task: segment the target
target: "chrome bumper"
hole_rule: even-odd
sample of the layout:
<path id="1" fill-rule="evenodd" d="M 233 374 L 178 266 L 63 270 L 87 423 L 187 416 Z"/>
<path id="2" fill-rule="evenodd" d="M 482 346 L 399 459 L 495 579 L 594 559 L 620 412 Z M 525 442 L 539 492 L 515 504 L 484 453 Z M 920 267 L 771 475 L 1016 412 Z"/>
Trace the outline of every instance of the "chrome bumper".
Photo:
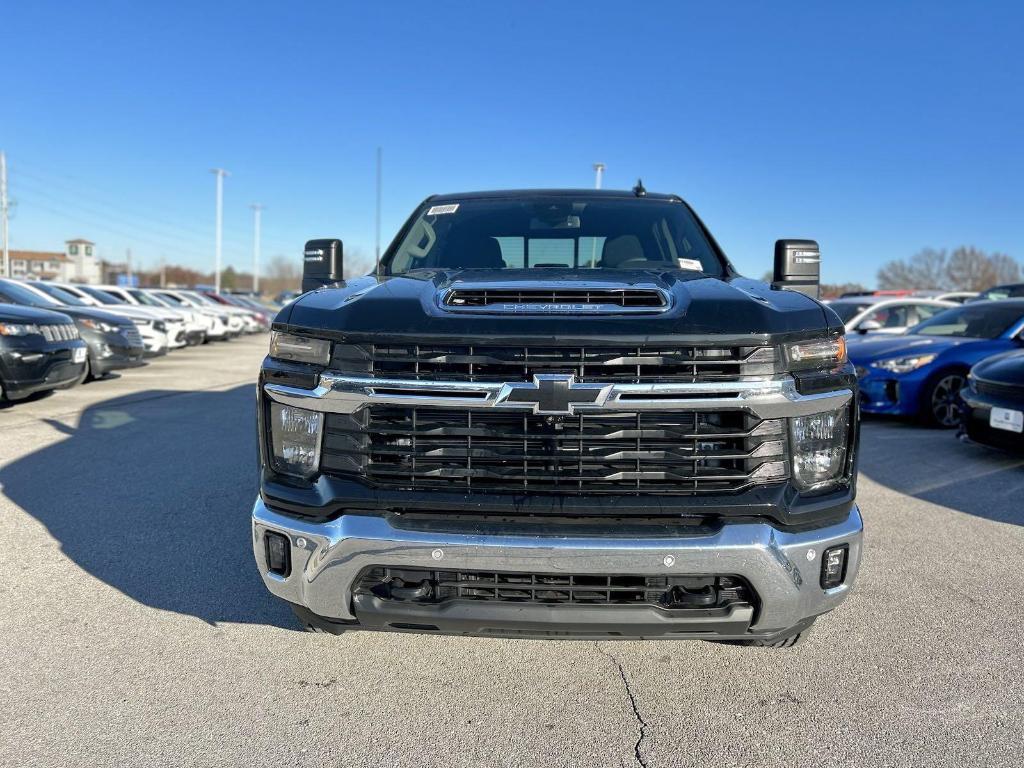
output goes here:
<path id="1" fill-rule="evenodd" d="M 674 538 L 581 538 L 533 536 L 482 536 L 397 528 L 383 517 L 347 515 L 326 523 L 308 523 L 273 512 L 258 498 L 253 509 L 253 549 L 260 573 L 271 593 L 329 619 L 352 620 L 352 584 L 363 569 L 372 566 L 396 566 L 462 570 L 654 575 L 669 574 L 725 574 L 745 577 L 760 599 L 760 612 L 749 630 L 755 635 L 770 635 L 835 608 L 849 592 L 859 567 L 863 523 L 856 505 L 845 521 L 808 532 L 792 533 L 781 531 L 766 523 L 725 523 L 716 534 Z M 841 544 L 850 546 L 845 584 L 826 591 L 819 586 L 822 551 Z M 269 530 L 283 534 L 290 540 L 292 569 L 287 579 L 268 572 L 263 533 Z"/>

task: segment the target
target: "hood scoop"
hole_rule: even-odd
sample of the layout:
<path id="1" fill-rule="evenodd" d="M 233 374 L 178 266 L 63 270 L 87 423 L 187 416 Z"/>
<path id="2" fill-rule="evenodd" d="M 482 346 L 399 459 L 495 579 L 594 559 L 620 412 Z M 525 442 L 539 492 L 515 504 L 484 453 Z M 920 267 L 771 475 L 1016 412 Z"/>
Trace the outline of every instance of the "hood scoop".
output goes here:
<path id="1" fill-rule="evenodd" d="M 672 302 L 668 292 L 654 285 L 609 286 L 605 283 L 601 285 L 523 283 L 485 285 L 477 283 L 449 288 L 440 295 L 440 305 L 446 311 L 495 314 L 572 314 L 576 315 L 659 313 L 668 310 Z"/>

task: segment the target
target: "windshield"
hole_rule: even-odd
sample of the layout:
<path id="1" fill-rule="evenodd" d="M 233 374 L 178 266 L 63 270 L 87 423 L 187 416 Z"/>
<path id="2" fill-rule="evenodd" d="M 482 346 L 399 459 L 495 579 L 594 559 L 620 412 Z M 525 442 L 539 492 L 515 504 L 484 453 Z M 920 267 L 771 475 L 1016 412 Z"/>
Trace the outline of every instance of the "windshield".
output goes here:
<path id="1" fill-rule="evenodd" d="M 836 312 L 844 324 L 850 321 L 854 317 L 872 305 L 864 303 L 842 302 L 833 302 L 828 305 L 832 310 Z"/>
<path id="2" fill-rule="evenodd" d="M 80 285 L 76 287 L 102 303 L 108 305 L 118 305 L 127 303 L 123 300 L 118 298 L 107 292 L 85 285 Z"/>
<path id="3" fill-rule="evenodd" d="M 52 298 L 65 305 L 72 306 L 89 306 L 76 296 L 65 290 L 57 286 L 47 283 L 39 282 L 32 285 L 37 290 L 42 291 Z"/>
<path id="4" fill-rule="evenodd" d="M 401 274 L 418 269 L 478 269 L 495 270 L 559 268 L 585 270 L 610 269 L 685 270 L 720 277 L 724 272 L 723 265 L 687 207 L 679 201 L 618 198 L 594 198 L 581 195 L 578 199 L 570 196 L 465 200 L 455 203 L 423 206 L 399 245 L 384 256 L 382 264 L 385 274 Z"/>
<path id="5" fill-rule="evenodd" d="M 992 339 L 999 337 L 1021 320 L 1024 312 L 1019 306 L 1001 306 L 997 304 L 971 305 L 953 308 L 937 314 L 928 320 L 910 329 L 910 333 L 922 335 L 945 336 Z"/>
<path id="6" fill-rule="evenodd" d="M 60 302 L 44 294 L 43 295 L 16 282 L 5 280 L 0 282 L 0 295 L 7 299 L 10 303 L 48 309 L 61 306 Z"/>
<path id="7" fill-rule="evenodd" d="M 132 290 L 128 293 L 142 304 L 150 306 L 161 307 L 166 307 L 170 305 L 160 300 L 155 297 L 140 290 Z"/>

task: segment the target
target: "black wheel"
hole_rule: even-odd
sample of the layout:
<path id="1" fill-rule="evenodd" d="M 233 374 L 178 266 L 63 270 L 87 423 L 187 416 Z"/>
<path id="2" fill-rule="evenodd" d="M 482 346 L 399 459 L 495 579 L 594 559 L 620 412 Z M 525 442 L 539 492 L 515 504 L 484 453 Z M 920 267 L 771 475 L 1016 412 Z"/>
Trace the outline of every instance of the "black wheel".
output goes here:
<path id="1" fill-rule="evenodd" d="M 931 382 L 924 394 L 921 413 L 922 419 L 928 425 L 945 429 L 957 427 L 960 423 L 960 403 L 959 392 L 966 383 L 966 376 L 960 372 L 944 372 Z"/>

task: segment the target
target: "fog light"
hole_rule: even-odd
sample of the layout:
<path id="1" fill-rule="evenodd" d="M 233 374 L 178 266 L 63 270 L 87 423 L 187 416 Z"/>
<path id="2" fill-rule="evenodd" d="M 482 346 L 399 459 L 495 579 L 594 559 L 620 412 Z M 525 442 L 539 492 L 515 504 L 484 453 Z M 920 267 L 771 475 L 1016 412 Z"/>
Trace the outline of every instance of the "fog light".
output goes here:
<path id="1" fill-rule="evenodd" d="M 844 469 L 849 436 L 848 421 L 849 407 L 833 411 L 829 411 L 791 419 L 793 478 L 794 483 L 800 490 L 819 490 L 838 484 Z"/>
<path id="2" fill-rule="evenodd" d="M 309 477 L 318 471 L 323 420 L 323 413 L 272 403 L 270 408 L 271 426 L 272 460 L 276 471 L 301 477 Z"/>
<path id="3" fill-rule="evenodd" d="M 288 538 L 281 534 L 267 531 L 264 536 L 266 551 L 266 558 L 269 572 L 284 577 L 290 575 L 291 566 L 290 557 L 290 547 Z"/>
<path id="4" fill-rule="evenodd" d="M 830 589 L 841 585 L 845 579 L 848 549 L 848 545 L 844 545 L 828 549 L 823 553 L 820 584 L 823 589 Z"/>

